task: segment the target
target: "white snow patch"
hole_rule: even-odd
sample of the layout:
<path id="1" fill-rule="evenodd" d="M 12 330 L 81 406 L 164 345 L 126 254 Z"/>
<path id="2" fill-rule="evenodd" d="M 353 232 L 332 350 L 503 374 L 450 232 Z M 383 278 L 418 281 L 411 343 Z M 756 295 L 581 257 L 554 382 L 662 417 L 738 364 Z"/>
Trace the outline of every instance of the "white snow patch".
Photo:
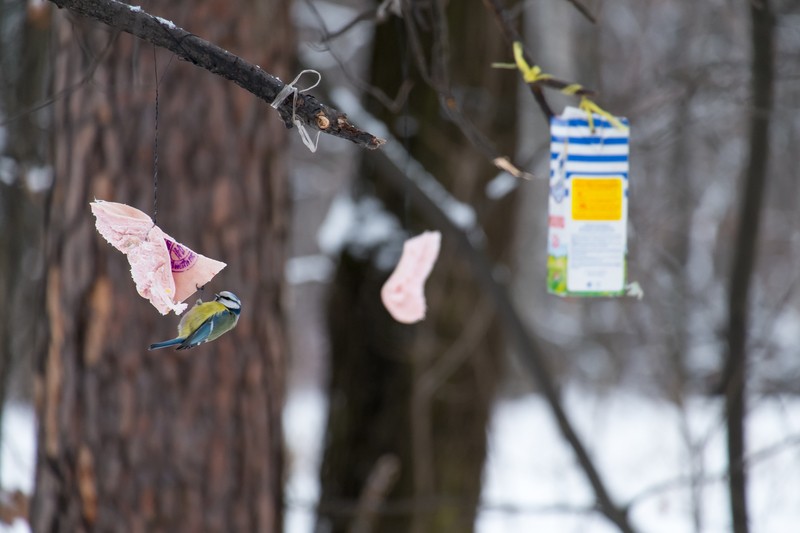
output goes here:
<path id="1" fill-rule="evenodd" d="M 36 193 L 45 191 L 52 188 L 54 172 L 51 166 L 43 165 L 45 166 L 36 166 L 29 168 L 26 177 L 26 184 L 30 191 Z"/>
<path id="2" fill-rule="evenodd" d="M 329 256 L 319 254 L 300 256 L 291 258 L 286 262 L 285 269 L 285 275 L 287 282 L 291 285 L 296 285 L 313 282 L 325 283 L 330 281 L 334 270 L 334 263 Z"/>
<path id="3" fill-rule="evenodd" d="M 727 533 L 730 529 L 725 473 L 726 455 L 721 400 L 702 398 L 689 400 L 683 413 L 670 404 L 619 392 L 601 398 L 581 391 L 569 391 L 565 396 L 566 407 L 615 500 L 623 505 L 638 495 L 631 510 L 631 519 L 639 531 L 651 533 L 693 531 L 691 478 L 692 470 L 700 480 L 698 502 L 703 533 Z M 536 395 L 499 403 L 494 409 L 481 510 L 477 522 L 477 533 L 496 533 L 510 531 L 579 531 L 583 533 L 603 533 L 617 530 L 596 513 L 570 512 L 570 509 L 590 509 L 594 503 L 590 488 L 561 437 L 544 401 Z M 752 531 L 756 533 L 792 532 L 800 521 L 800 462 L 798 430 L 800 423 L 800 399 L 769 398 L 754 405 L 747 422 L 750 475 L 749 493 Z M 699 453 L 691 455 L 686 433 Z M 651 490 L 663 484 L 662 490 Z"/>
<path id="4" fill-rule="evenodd" d="M 36 429 L 34 409 L 29 405 L 10 402 L 4 407 L 3 414 L 2 437 L 0 441 L 0 486 L 7 491 L 19 490 L 28 495 L 32 493 L 34 485 L 34 475 L 36 456 Z M 18 519 L 11 525 L 0 524 L 0 531 L 7 533 L 30 533 L 30 526 L 26 521 Z"/>
<path id="5" fill-rule="evenodd" d="M 160 17 L 154 17 L 164 26 L 165 26 L 171 29 L 176 29 L 176 25 L 171 21 Z"/>
<path id="6" fill-rule="evenodd" d="M 318 390 L 310 387 L 290 391 L 283 412 L 283 428 L 288 450 L 286 470 L 288 476 L 285 488 L 286 507 L 284 529 L 288 533 L 310 533 L 315 531 L 315 506 L 319 497 L 319 468 L 327 408 L 326 397 Z"/>
<path id="7" fill-rule="evenodd" d="M 520 180 L 507 172 L 501 172 L 496 177 L 486 184 L 485 189 L 485 193 L 488 198 L 494 200 L 499 200 L 517 188 Z"/>
<path id="8" fill-rule="evenodd" d="M 11 185 L 16 181 L 17 168 L 17 164 L 16 160 L 10 157 L 0 157 L 0 182 L 6 185 Z"/>
<path id="9" fill-rule="evenodd" d="M 792 348 L 797 347 L 797 339 L 800 338 L 800 312 L 793 308 L 787 306 L 775 321 L 773 328 L 773 338 L 780 351 L 790 352 Z"/>
<path id="10" fill-rule="evenodd" d="M 599 396 L 575 388 L 564 394 L 565 406 L 614 498 L 622 505 L 639 495 L 631 509 L 632 524 L 644 533 L 692 532 L 692 495 L 688 481 L 693 467 L 701 482 L 698 494 L 702 533 L 729 533 L 730 527 L 725 474 L 726 457 L 722 402 L 716 398 L 689 398 L 682 411 L 668 403 L 621 391 Z M 500 401 L 495 405 L 489 430 L 489 452 L 485 468 L 482 501 L 476 524 L 476 533 L 545 532 L 616 533 L 617 529 L 592 509 L 594 497 L 568 446 L 563 441 L 547 405 L 540 396 L 531 394 L 518 399 Z M 800 399 L 774 397 L 754 402 L 747 420 L 751 518 L 752 533 L 792 533 L 800 520 Z M 288 468 L 286 533 L 310 533 L 315 530 L 314 505 L 319 497 L 318 472 L 325 420 L 326 398 L 317 390 L 302 390 L 290 393 L 284 413 L 284 427 L 291 460 Z M 686 435 L 699 452 L 691 457 Z"/>
<path id="11" fill-rule="evenodd" d="M 396 217 L 384 209 L 383 204 L 377 199 L 373 197 L 366 197 L 355 200 L 347 193 L 336 196 L 333 201 L 326 217 L 318 231 L 317 240 L 319 248 L 326 254 L 331 256 L 336 255 L 345 247 L 355 254 L 362 254 L 382 244 L 390 242 L 394 236 L 403 233 L 401 226 Z"/>
<path id="12" fill-rule="evenodd" d="M 151 15 L 162 25 L 171 29 L 176 29 L 176 25 L 172 21 L 156 16 Z M 131 5 L 126 4 L 121 2 L 116 2 L 128 8 L 130 11 L 139 13 L 140 12 L 144 12 L 141 6 Z"/>
<path id="13" fill-rule="evenodd" d="M 339 194 L 333 200 L 330 206 L 327 214 L 317 233 L 317 243 L 321 251 L 331 256 L 336 255 L 344 248 L 348 235 L 355 221 L 355 205 L 353 200 L 348 194 Z"/>
<path id="14" fill-rule="evenodd" d="M 20 490 L 28 495 L 32 492 L 34 483 L 33 478 L 36 454 L 36 435 L 35 414 L 32 406 L 12 402 L 7 404 L 3 411 L 2 440 L 0 440 L 0 485 L 7 490 Z"/>

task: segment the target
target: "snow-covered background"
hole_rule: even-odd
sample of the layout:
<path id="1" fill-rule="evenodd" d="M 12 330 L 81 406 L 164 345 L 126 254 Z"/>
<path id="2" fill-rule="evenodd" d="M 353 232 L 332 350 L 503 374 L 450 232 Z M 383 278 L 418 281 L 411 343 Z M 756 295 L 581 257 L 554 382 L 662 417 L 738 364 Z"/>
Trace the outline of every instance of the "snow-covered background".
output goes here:
<path id="1" fill-rule="evenodd" d="M 632 522 L 644 533 L 724 533 L 730 531 L 725 470 L 726 461 L 722 403 L 718 398 L 692 398 L 681 410 L 674 405 L 626 392 L 595 394 L 573 387 L 565 393 L 565 404 L 616 499 L 622 502 L 634 502 L 631 508 Z M 617 531 L 611 524 L 592 509 L 592 492 L 562 439 L 543 399 L 533 394 L 497 402 L 489 432 L 489 457 L 485 468 L 483 496 L 477 523 L 477 533 L 498 533 L 516 531 L 602 533 Z M 748 421 L 748 470 L 753 533 L 795 533 L 800 523 L 800 397 L 773 396 L 753 399 Z M 288 450 L 285 533 L 313 533 L 315 524 L 314 507 L 320 491 L 317 476 L 327 400 L 318 388 L 306 386 L 292 389 L 283 414 Z M 32 407 L 11 402 L 4 410 L 0 465 L 0 481 L 4 489 L 32 493 L 35 458 L 35 419 Z M 18 519 L 13 527 L 0 525 L 0 531 L 19 533 L 30 531 L 26 524 Z"/>
<path id="2" fill-rule="evenodd" d="M 9 492 L 19 490 L 28 495 L 32 494 L 34 483 L 34 474 L 36 450 L 36 435 L 35 414 L 31 405 L 9 402 L 3 410 L 2 422 L 2 439 L 0 439 L 0 487 Z M 17 533 L 30 532 L 27 522 L 18 518 L 11 526 L 0 523 L 0 532 Z"/>
<path id="3" fill-rule="evenodd" d="M 724 533 L 730 531 L 730 516 L 727 495 L 725 437 L 722 400 L 718 398 L 693 398 L 682 410 L 673 405 L 626 392 L 596 394 L 572 387 L 565 393 L 565 403 L 617 502 L 631 502 L 632 523 L 644 533 Z M 495 407 L 489 434 L 489 458 L 485 468 L 483 496 L 477 523 L 477 533 L 494 533 L 532 531 L 547 533 L 610 533 L 618 530 L 592 508 L 592 492 L 561 436 L 545 402 L 537 395 L 529 395 L 499 401 Z M 794 533 L 800 523 L 800 398 L 777 396 L 755 400 L 748 419 L 749 492 L 753 533 Z M 318 495 L 317 472 L 326 405 L 324 396 L 317 390 L 308 388 L 293 391 L 286 406 L 284 424 L 290 455 L 286 521 L 286 533 L 310 533 L 314 531 L 314 504 Z"/>

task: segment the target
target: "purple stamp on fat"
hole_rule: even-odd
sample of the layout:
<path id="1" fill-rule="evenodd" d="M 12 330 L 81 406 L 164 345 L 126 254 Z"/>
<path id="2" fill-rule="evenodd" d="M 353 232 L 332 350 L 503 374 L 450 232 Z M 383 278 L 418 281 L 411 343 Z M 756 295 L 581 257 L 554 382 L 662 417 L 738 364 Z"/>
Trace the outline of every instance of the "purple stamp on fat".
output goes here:
<path id="1" fill-rule="evenodd" d="M 188 270 L 197 262 L 197 254 L 178 243 L 165 238 L 166 245 L 170 255 L 171 265 L 171 270 L 174 272 L 183 272 Z"/>

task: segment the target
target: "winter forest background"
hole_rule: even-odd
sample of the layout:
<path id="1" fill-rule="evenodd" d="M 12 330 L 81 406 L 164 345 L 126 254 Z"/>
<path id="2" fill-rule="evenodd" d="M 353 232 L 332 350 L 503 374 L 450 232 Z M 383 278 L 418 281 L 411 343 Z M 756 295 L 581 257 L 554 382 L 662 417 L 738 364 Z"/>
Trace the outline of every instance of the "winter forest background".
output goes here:
<path id="1" fill-rule="evenodd" d="M 264 100 L 162 48 L 55 4 L 108 6 L 113 0 L 1 0 L 0 5 L 0 350 L 0 397 L 3 403 L 0 479 L 0 531 L 518 532 L 794 532 L 800 522 L 800 222 L 797 148 L 800 144 L 800 4 L 793 0 L 684 1 L 519 0 L 143 1 L 140 7 L 290 82 L 303 68 L 319 70 L 323 82 L 309 93 L 389 143 L 373 151 L 325 134 L 312 154 Z M 491 65 L 511 61 L 514 33 L 543 72 L 592 88 L 601 107 L 631 120 L 631 183 L 627 275 L 644 289 L 644 298 L 562 299 L 545 293 L 549 135 L 541 94 L 555 114 L 578 100 Z M 177 317 L 162 317 L 137 295 L 125 259 L 97 234 L 88 204 L 95 198 L 124 202 L 152 214 L 156 86 L 158 90 L 158 224 L 197 251 L 229 263 L 208 289 L 236 291 L 245 307 L 237 330 L 184 356 L 145 350 L 149 343 L 173 336 Z M 392 321 L 377 297 L 407 238 L 430 228 L 443 231 L 442 253 L 427 284 L 428 316 L 411 327 Z M 502 155 L 535 178 L 515 178 L 492 163 Z"/>

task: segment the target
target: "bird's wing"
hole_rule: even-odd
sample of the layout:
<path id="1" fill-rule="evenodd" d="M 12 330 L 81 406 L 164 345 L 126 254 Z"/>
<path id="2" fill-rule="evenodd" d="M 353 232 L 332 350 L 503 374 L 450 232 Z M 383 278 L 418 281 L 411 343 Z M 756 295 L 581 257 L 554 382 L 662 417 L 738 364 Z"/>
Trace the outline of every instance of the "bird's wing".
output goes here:
<path id="1" fill-rule="evenodd" d="M 226 310 L 225 306 L 216 301 L 205 302 L 199 303 L 188 311 L 181 321 L 178 328 L 178 337 L 188 338 L 202 326 L 209 318 L 218 313 Z"/>
<path id="2" fill-rule="evenodd" d="M 183 341 L 177 349 L 180 350 L 191 348 L 209 340 L 209 335 L 211 335 L 214 329 L 213 315 L 209 317 Z"/>
<path id="3" fill-rule="evenodd" d="M 216 315 L 216 319 L 214 331 L 209 334 L 208 341 L 214 340 L 234 327 L 238 320 L 238 315 L 226 309 L 226 310 Z"/>

